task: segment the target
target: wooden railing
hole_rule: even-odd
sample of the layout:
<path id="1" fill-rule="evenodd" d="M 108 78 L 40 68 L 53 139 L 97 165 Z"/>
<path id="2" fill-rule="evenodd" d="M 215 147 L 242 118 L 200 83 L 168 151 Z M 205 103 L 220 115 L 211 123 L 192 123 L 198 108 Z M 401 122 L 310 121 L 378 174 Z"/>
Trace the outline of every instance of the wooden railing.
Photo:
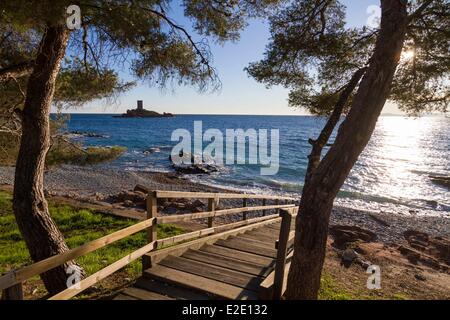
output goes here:
<path id="1" fill-rule="evenodd" d="M 185 192 L 171 191 L 149 191 L 140 185 L 140 189 L 148 192 L 147 201 L 147 219 L 126 228 L 122 229 L 61 254 L 53 256 L 28 266 L 11 271 L 0 277 L 0 290 L 3 290 L 2 299 L 18 300 L 23 299 L 22 285 L 24 281 L 61 265 L 141 231 L 147 230 L 148 243 L 144 246 L 71 286 L 48 299 L 52 300 L 64 300 L 69 299 L 141 257 L 164 246 L 171 245 L 184 241 L 192 240 L 201 237 L 252 224 L 262 223 L 267 220 L 279 218 L 277 214 L 248 219 L 247 212 L 274 210 L 293 208 L 295 199 L 287 197 L 226 193 Z M 157 200 L 172 198 L 187 198 L 208 199 L 208 211 L 198 213 L 164 216 L 158 216 L 157 207 Z M 157 224 L 189 221 L 203 218 L 208 218 L 208 227 L 204 229 L 162 239 L 157 239 Z M 227 209 L 216 210 L 220 199 L 243 199 L 243 207 Z M 214 226 L 214 217 L 229 215 L 243 213 L 242 220 L 227 224 Z M 247 206 L 247 199 L 261 199 L 264 203 L 260 206 Z M 277 205 L 266 205 L 266 200 L 274 200 Z M 290 204 L 279 204 L 281 201 L 290 202 Z"/>
<path id="2" fill-rule="evenodd" d="M 293 252 L 293 244 L 295 236 L 295 231 L 291 230 L 292 223 L 295 223 L 295 219 L 298 211 L 298 207 L 283 209 L 280 211 L 281 223 L 279 237 L 275 244 L 275 248 L 277 249 L 277 256 L 274 271 L 268 275 L 266 279 L 260 284 L 260 299 L 269 299 L 280 300 L 286 290 L 287 278 L 291 259 Z"/>

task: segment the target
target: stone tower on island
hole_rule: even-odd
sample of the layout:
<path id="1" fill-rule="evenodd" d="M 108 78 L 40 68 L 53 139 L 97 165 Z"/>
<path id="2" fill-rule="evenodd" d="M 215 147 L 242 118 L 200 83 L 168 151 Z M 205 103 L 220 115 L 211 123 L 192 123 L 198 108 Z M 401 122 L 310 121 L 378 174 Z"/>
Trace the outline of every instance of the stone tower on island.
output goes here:
<path id="1" fill-rule="evenodd" d="M 137 108 L 132 110 L 126 110 L 128 111 L 124 114 L 116 116 L 112 116 L 118 118 L 143 118 L 162 117 L 173 117 L 173 114 L 164 112 L 165 113 L 161 114 L 157 112 L 144 109 L 143 104 L 143 100 L 137 100 Z"/>
<path id="2" fill-rule="evenodd" d="M 143 111 L 143 100 L 137 100 L 137 110 L 139 111 Z"/>

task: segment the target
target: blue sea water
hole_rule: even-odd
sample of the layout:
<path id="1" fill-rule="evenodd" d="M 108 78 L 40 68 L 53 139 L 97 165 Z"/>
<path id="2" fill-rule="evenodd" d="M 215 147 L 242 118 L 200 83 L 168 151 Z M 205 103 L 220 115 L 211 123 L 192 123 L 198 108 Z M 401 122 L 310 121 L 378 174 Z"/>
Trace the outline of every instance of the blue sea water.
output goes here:
<path id="1" fill-rule="evenodd" d="M 108 146 L 119 145 L 127 147 L 127 152 L 117 160 L 101 166 L 132 171 L 156 171 L 169 172 L 173 171 L 169 158 L 172 147 L 179 142 L 170 140 L 174 129 L 186 129 L 193 133 L 194 121 L 202 121 L 204 130 L 211 128 L 219 129 L 225 134 L 225 129 L 278 129 L 280 136 L 279 156 L 280 166 L 278 173 L 272 176 L 261 176 L 259 165 L 224 165 L 220 171 L 211 175 L 189 176 L 192 180 L 245 191 L 299 194 L 302 188 L 310 146 L 307 139 L 317 137 L 324 123 L 323 119 L 306 116 L 258 116 L 236 115 L 178 115 L 173 118 L 115 118 L 110 114 L 72 114 L 68 123 L 68 130 L 96 133 L 102 137 L 78 137 L 87 146 Z M 336 204 L 361 209 L 414 214 L 450 215 L 450 190 L 433 183 L 429 176 L 434 175 L 450 176 L 450 119 L 442 116 L 433 116 L 418 118 L 411 118 L 396 116 L 381 116 L 371 141 L 352 170 L 336 200 Z"/>

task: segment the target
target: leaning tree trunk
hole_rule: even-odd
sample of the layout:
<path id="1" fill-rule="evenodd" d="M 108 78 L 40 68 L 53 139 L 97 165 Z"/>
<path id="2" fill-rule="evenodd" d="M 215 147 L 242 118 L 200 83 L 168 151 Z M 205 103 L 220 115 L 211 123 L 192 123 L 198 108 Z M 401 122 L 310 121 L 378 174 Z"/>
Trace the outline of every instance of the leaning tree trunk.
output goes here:
<path id="1" fill-rule="evenodd" d="M 50 110 L 54 92 L 56 79 L 69 37 L 69 32 L 63 25 L 47 28 L 40 44 L 33 70 L 28 82 L 25 103 L 22 116 L 22 130 L 21 143 L 16 165 L 13 204 L 14 213 L 20 230 L 24 238 L 33 261 L 38 261 L 69 250 L 63 236 L 50 216 L 44 194 L 43 180 L 45 159 L 50 143 L 50 133 L 49 122 Z M 41 277 L 48 291 L 54 293 L 66 288 L 68 275 L 65 271 L 70 264 L 81 271 L 72 261 L 61 266 L 42 274 Z"/>
<path id="2" fill-rule="evenodd" d="M 294 253 L 288 278 L 288 284 L 285 298 L 290 299 L 317 299 L 320 286 L 320 281 L 322 269 L 324 263 L 329 220 L 334 200 L 350 171 L 367 144 L 374 130 L 378 118 L 389 94 L 394 74 L 400 58 L 406 31 L 407 21 L 406 0 L 381 0 L 382 13 L 380 31 L 370 64 L 361 82 L 353 102 L 352 108 L 339 129 L 334 143 L 309 179 L 305 182 L 299 210 L 299 215 L 296 222 L 296 234 L 294 246 Z"/>

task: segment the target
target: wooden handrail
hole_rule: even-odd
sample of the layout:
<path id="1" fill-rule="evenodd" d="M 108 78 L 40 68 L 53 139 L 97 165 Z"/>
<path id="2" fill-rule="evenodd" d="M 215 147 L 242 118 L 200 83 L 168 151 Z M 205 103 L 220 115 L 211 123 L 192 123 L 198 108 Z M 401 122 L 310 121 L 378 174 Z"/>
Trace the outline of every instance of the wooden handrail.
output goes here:
<path id="1" fill-rule="evenodd" d="M 243 194 L 227 193 L 219 193 L 197 192 L 171 191 L 166 191 L 158 190 L 155 195 L 159 198 L 205 198 L 209 199 L 210 198 L 233 199 L 252 199 L 283 200 L 296 201 L 296 199 L 289 197 L 285 197 L 266 195 Z"/>
<path id="2" fill-rule="evenodd" d="M 147 230 L 148 238 L 148 244 L 91 275 L 65 290 L 53 296 L 49 300 L 69 299 L 133 261 L 160 247 L 213 234 L 219 234 L 225 230 L 242 227 L 248 225 L 261 223 L 279 218 L 279 214 L 249 219 L 245 218 L 241 221 L 223 225 L 213 226 L 212 219 L 217 216 L 263 210 L 277 209 L 294 210 L 295 204 L 261 206 L 247 207 L 246 199 L 259 199 L 270 200 L 286 200 L 295 201 L 294 198 L 260 195 L 221 193 L 166 191 L 150 191 L 145 187 L 137 185 L 139 189 L 148 192 L 147 203 L 147 219 L 136 224 L 112 233 L 61 254 L 53 256 L 28 266 L 7 273 L 0 277 L 0 290 L 6 289 L 5 293 L 13 292 L 17 288 L 21 289 L 21 284 L 28 279 L 52 269 L 68 261 L 73 260 L 140 231 Z M 158 217 L 157 210 L 157 198 L 203 198 L 212 199 L 213 203 L 219 199 L 244 199 L 243 208 L 215 210 L 215 205 L 210 206 L 210 210 L 206 212 L 169 216 Z M 188 221 L 200 218 L 210 218 L 209 227 L 205 229 L 162 239 L 157 239 L 156 228 L 158 224 L 171 222 Z"/>
<path id="3" fill-rule="evenodd" d="M 157 223 L 168 223 L 186 221 L 203 218 L 223 216 L 224 215 L 234 214 L 246 212 L 275 209 L 284 209 L 291 208 L 295 207 L 294 203 L 289 205 L 276 205 L 264 206 L 246 207 L 220 210 L 203 212 L 198 213 L 178 215 L 168 216 L 163 216 L 157 217 Z"/>
<path id="4" fill-rule="evenodd" d="M 280 300 L 286 287 L 287 275 L 290 265 L 290 259 L 293 255 L 293 251 L 290 249 L 293 243 L 295 235 L 295 231 L 291 231 L 291 226 L 292 222 L 297 215 L 298 207 L 280 211 L 281 223 L 279 238 L 275 245 L 277 250 L 277 256 L 275 264 L 275 268 L 260 285 L 260 299 L 269 299 Z"/>
<path id="5" fill-rule="evenodd" d="M 49 300 L 64 300 L 69 299 L 81 292 L 120 269 L 127 265 L 133 261 L 141 257 L 150 251 L 156 246 L 156 242 L 152 242 L 137 250 L 131 253 L 117 261 L 86 278 L 77 283 L 61 292 L 49 298 Z"/>
<path id="6" fill-rule="evenodd" d="M 153 225 L 157 220 L 153 218 L 138 223 L 126 228 L 122 229 L 98 239 L 97 239 L 61 254 L 53 256 L 17 270 L 12 271 L 0 277 L 0 291 L 22 282 L 32 277 L 52 269 L 68 261 L 72 260 L 89 253 L 128 236 L 143 230 Z"/>

